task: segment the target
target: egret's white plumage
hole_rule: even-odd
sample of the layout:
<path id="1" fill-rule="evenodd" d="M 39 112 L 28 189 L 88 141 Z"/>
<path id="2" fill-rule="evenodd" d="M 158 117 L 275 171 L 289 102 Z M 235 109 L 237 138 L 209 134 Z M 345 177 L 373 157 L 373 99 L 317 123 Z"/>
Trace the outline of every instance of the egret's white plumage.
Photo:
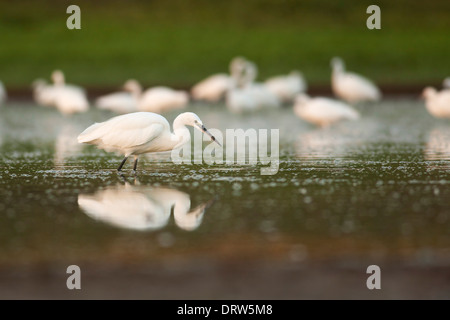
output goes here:
<path id="1" fill-rule="evenodd" d="M 380 100 L 382 95 L 378 87 L 370 80 L 358 74 L 350 72 L 346 72 L 344 63 L 342 59 L 336 57 L 331 60 L 332 72 L 331 82 L 333 91 L 336 96 L 350 103 L 354 103 L 362 101 L 376 101 Z"/>
<path id="2" fill-rule="evenodd" d="M 46 84 L 46 80 L 38 79 L 33 82 L 33 96 L 35 100 L 39 105 L 53 107 L 57 108 L 62 114 L 71 114 L 79 112 L 86 112 L 89 108 L 89 103 L 87 99 L 85 91 L 80 87 L 73 85 L 69 85 L 65 84 L 64 76 L 62 72 L 56 69 L 52 74 L 53 85 Z"/>
<path id="3" fill-rule="evenodd" d="M 198 100 L 202 100 L 210 102 L 217 102 L 222 99 L 227 91 L 232 85 L 233 80 L 228 74 L 222 73 L 218 73 L 220 74 L 215 74 L 208 77 L 194 85 L 191 90 L 191 95 L 193 99 Z"/>
<path id="4" fill-rule="evenodd" d="M 296 70 L 292 70 L 288 75 L 281 75 L 272 77 L 268 79 L 264 82 L 268 90 L 278 97 L 279 100 L 283 103 L 289 103 L 294 100 L 296 95 L 307 90 L 307 85 L 302 73 Z"/>
<path id="5" fill-rule="evenodd" d="M 55 91 L 52 85 L 47 84 L 47 82 L 43 79 L 36 79 L 32 84 L 33 93 L 33 97 L 35 101 L 38 105 L 49 107 L 54 105 L 55 98 L 54 93 Z"/>
<path id="6" fill-rule="evenodd" d="M 123 114 L 137 111 L 138 102 L 142 93 L 142 88 L 140 84 L 137 80 L 131 79 L 126 81 L 122 88 L 126 91 L 121 92 L 117 92 L 98 97 L 95 103 L 98 108 L 115 112 Z"/>
<path id="7" fill-rule="evenodd" d="M 443 83 L 443 87 L 447 89 L 450 89 L 450 77 L 448 77 L 444 79 Z"/>
<path id="8" fill-rule="evenodd" d="M 2 82 L 1 80 L 0 83 L 0 106 L 5 100 L 6 102 L 7 96 L 6 90 Z"/>
<path id="9" fill-rule="evenodd" d="M 55 87 L 64 87 L 71 90 L 78 92 L 83 95 L 87 95 L 85 89 L 80 86 L 72 84 L 67 84 L 65 81 L 65 77 L 64 73 L 60 70 L 54 70 L 51 75 L 51 78 Z"/>
<path id="10" fill-rule="evenodd" d="M 435 117 L 440 118 L 450 118 L 450 90 L 446 89 L 439 91 L 432 87 L 426 87 L 423 91 L 422 95 L 425 99 L 425 106 L 429 113 Z"/>
<path id="11" fill-rule="evenodd" d="M 318 97 L 312 98 L 307 95 L 302 93 L 295 98 L 294 111 L 297 116 L 306 121 L 321 126 L 327 126 L 338 121 L 345 120 L 355 120 L 359 118 L 359 113 L 350 106 L 343 102 L 328 98 L 322 97 Z"/>
<path id="12" fill-rule="evenodd" d="M 100 190 L 93 194 L 80 194 L 78 197 L 78 203 L 81 209 L 90 217 L 121 228 L 145 231 L 160 229 L 167 225 L 173 208 L 173 213 L 175 222 L 178 227 L 187 231 L 191 231 L 199 227 L 202 221 L 205 210 L 210 203 L 208 202 L 191 209 L 190 195 L 174 189 L 160 187 L 156 188 L 144 186 L 132 186 L 127 183 L 126 185 L 121 185 Z"/>
<path id="13" fill-rule="evenodd" d="M 235 80 L 235 86 L 227 92 L 226 99 L 226 104 L 229 110 L 235 113 L 239 113 L 256 110 L 264 108 L 275 108 L 280 106 L 281 104 L 277 96 L 270 91 L 268 89 L 264 83 L 255 82 L 258 72 L 256 65 L 253 62 L 242 59 L 233 71 L 233 77 Z"/>
<path id="14" fill-rule="evenodd" d="M 215 74 L 208 77 L 194 85 L 191 90 L 191 95 L 193 99 L 198 100 L 202 100 L 210 102 L 217 102 L 225 97 L 226 93 L 230 90 L 236 87 L 237 83 L 237 76 L 240 72 L 245 62 L 245 59 L 239 56 L 237 56 L 230 61 L 229 66 L 229 70 L 230 74 L 222 73 Z"/>
<path id="15" fill-rule="evenodd" d="M 142 111 L 155 112 L 159 113 L 171 110 L 185 108 L 189 101 L 189 96 L 187 92 L 182 90 L 175 90 L 171 88 L 162 86 L 158 86 L 150 88 L 143 92 L 138 102 L 138 110 Z"/>
<path id="16" fill-rule="evenodd" d="M 185 112 L 176 117 L 173 123 L 173 134 L 170 130 L 170 126 L 167 120 L 162 116 L 158 114 L 149 112 L 136 112 L 114 117 L 102 123 L 96 123 L 84 130 L 78 137 L 78 142 L 95 145 L 99 148 L 109 152 L 116 152 L 124 155 L 125 157 L 118 169 L 120 171 L 129 156 L 133 155 L 135 160 L 134 169 L 136 170 L 138 155 L 145 153 L 169 151 L 180 147 L 184 144 L 190 141 L 190 133 L 186 126 L 192 126 L 207 134 L 215 141 L 215 139 L 207 130 L 198 116 L 191 112 Z"/>
<path id="17" fill-rule="evenodd" d="M 247 61 L 246 68 L 246 84 L 249 89 L 250 94 L 254 99 L 258 109 L 263 108 L 276 108 L 281 106 L 280 101 L 276 95 L 270 91 L 264 83 L 256 82 L 258 71 L 256 64 L 250 61 Z"/>

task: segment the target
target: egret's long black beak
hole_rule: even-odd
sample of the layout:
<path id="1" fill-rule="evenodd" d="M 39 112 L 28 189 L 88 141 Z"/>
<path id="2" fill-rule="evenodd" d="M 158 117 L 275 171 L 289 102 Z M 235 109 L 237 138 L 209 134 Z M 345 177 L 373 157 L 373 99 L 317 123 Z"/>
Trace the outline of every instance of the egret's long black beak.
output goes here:
<path id="1" fill-rule="evenodd" d="M 203 124 L 197 124 L 197 126 L 199 129 L 210 137 L 212 141 L 216 142 L 219 146 L 222 146 L 217 140 L 207 129 Z"/>

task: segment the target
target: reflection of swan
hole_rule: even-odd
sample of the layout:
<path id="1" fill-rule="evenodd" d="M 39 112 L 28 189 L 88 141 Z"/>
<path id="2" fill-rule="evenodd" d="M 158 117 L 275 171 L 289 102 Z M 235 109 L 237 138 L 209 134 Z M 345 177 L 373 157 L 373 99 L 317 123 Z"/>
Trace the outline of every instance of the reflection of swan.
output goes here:
<path id="1" fill-rule="evenodd" d="M 164 188 L 155 188 L 143 186 L 132 186 L 128 184 L 108 188 L 100 190 L 93 194 L 80 194 L 78 197 L 78 203 L 81 209 L 90 217 L 110 224 L 119 227 L 136 230 L 155 230 L 160 229 L 167 225 L 169 220 L 172 208 L 173 207 L 175 223 L 179 228 L 190 231 L 194 230 L 199 227 L 202 221 L 205 210 L 213 202 L 210 201 L 190 210 L 191 203 L 189 194 L 174 189 Z"/>
<path id="2" fill-rule="evenodd" d="M 287 75 L 274 76 L 266 80 L 265 83 L 269 91 L 270 91 L 278 97 L 280 101 L 284 103 L 288 103 L 292 102 L 297 94 L 306 91 L 307 87 L 305 80 L 302 74 L 298 71 L 294 70 Z"/>
<path id="3" fill-rule="evenodd" d="M 445 89 L 438 91 L 432 87 L 426 87 L 423 91 L 422 95 L 425 99 L 425 105 L 429 113 L 435 117 L 440 118 L 450 118 L 450 89 Z"/>
<path id="4" fill-rule="evenodd" d="M 355 120 L 359 118 L 359 113 L 350 106 L 343 102 L 336 100 L 323 97 L 318 97 L 312 98 L 302 92 L 296 98 L 294 108 L 295 114 L 302 119 L 311 123 L 321 126 L 327 126 L 333 123 L 343 120 Z"/>
<path id="5" fill-rule="evenodd" d="M 346 72 L 344 63 L 342 59 L 336 57 L 331 60 L 332 70 L 332 90 L 336 96 L 350 103 L 362 101 L 378 101 L 381 97 L 381 93 L 377 86 L 370 80 L 358 74 Z"/>
<path id="6" fill-rule="evenodd" d="M 124 92 L 117 92 L 105 95 L 98 98 L 95 103 L 98 108 L 103 109 L 110 110 L 114 112 L 121 113 L 127 113 L 137 111 L 137 107 L 138 101 L 142 92 L 142 88 L 139 82 L 133 79 L 129 79 L 123 86 Z"/>
<path id="7" fill-rule="evenodd" d="M 433 160 L 439 161 L 446 160 L 450 160 L 450 127 L 434 128 L 429 134 L 425 147 L 424 152 L 424 156 L 426 160 L 434 161 Z"/>
<path id="8" fill-rule="evenodd" d="M 0 105 L 6 100 L 7 96 L 6 91 L 2 82 L 1 80 L 0 83 Z"/>

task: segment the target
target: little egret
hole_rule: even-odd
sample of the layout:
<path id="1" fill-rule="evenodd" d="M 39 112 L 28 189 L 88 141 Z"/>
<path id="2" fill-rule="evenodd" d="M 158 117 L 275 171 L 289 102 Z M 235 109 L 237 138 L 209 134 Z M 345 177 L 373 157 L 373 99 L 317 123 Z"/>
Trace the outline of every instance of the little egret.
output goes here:
<path id="1" fill-rule="evenodd" d="M 355 120 L 359 118 L 359 113 L 347 104 L 343 102 L 323 97 L 318 97 L 312 98 L 305 94 L 299 94 L 296 98 L 294 107 L 294 111 L 296 115 L 306 121 L 324 127 L 338 121 L 347 119 L 350 120 Z"/>
<path id="2" fill-rule="evenodd" d="M 173 123 L 173 134 L 170 130 L 169 122 L 162 116 L 158 114 L 149 112 L 136 112 L 114 117 L 102 123 L 95 123 L 82 132 L 78 137 L 78 142 L 95 145 L 99 148 L 109 152 L 116 152 L 124 155 L 124 158 L 117 170 L 120 171 L 125 163 L 129 156 L 134 155 L 134 171 L 136 171 L 138 159 L 138 155 L 146 153 L 170 151 L 179 148 L 186 143 L 190 141 L 190 133 L 186 126 L 191 126 L 201 131 L 210 136 L 212 140 L 221 145 L 216 139 L 205 127 L 200 119 L 195 113 L 189 112 L 182 113 L 176 117 Z"/>
<path id="3" fill-rule="evenodd" d="M 432 87 L 426 87 L 423 91 L 422 95 L 425 100 L 425 104 L 426 108 L 431 115 L 437 118 L 450 118 L 450 90 L 446 89 L 439 91 Z"/>
<path id="4" fill-rule="evenodd" d="M 443 83 L 443 87 L 447 89 L 450 89 L 450 77 L 448 77 L 444 79 Z"/>
<path id="5" fill-rule="evenodd" d="M 345 71 L 345 65 L 342 59 L 336 57 L 331 60 L 332 72 L 332 90 L 336 96 L 350 103 L 354 103 L 362 101 L 378 101 L 381 97 L 381 93 L 377 86 L 370 80 L 358 74 Z"/>
<path id="6" fill-rule="evenodd" d="M 281 75 L 272 77 L 268 79 L 264 82 L 269 91 L 276 95 L 282 103 L 290 103 L 294 100 L 296 95 L 302 92 L 305 92 L 307 88 L 307 85 L 302 73 L 296 70 L 292 70 L 288 75 Z"/>
<path id="7" fill-rule="evenodd" d="M 239 73 L 241 68 L 245 63 L 245 59 L 239 56 L 233 58 L 229 64 L 229 68 L 230 74 L 222 73 L 214 74 L 201 81 L 194 85 L 191 89 L 191 95 L 193 99 L 197 100 L 201 100 L 211 102 L 217 102 L 223 98 L 224 98 L 228 90 L 233 89 L 236 85 L 236 72 Z"/>
<path id="8" fill-rule="evenodd" d="M 138 101 L 137 108 L 139 111 L 156 112 L 158 113 L 176 109 L 180 109 L 185 108 L 189 101 L 189 95 L 186 91 L 182 90 L 175 90 L 171 88 L 163 86 L 157 86 L 148 89 L 142 93 Z"/>
<path id="9" fill-rule="evenodd" d="M 140 97 L 142 93 L 142 88 L 139 82 L 133 79 L 128 79 L 123 86 L 124 91 L 112 93 L 98 97 L 95 102 L 96 106 L 100 109 L 109 110 L 118 113 L 123 114 L 137 111 L 137 105 Z"/>

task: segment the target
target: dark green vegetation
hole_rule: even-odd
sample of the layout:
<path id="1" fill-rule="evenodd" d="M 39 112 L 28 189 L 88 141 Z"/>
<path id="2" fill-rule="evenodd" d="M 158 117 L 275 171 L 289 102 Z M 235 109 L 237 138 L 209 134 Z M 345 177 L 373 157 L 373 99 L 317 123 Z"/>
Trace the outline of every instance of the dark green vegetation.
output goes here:
<path id="1" fill-rule="evenodd" d="M 0 77 L 8 87 L 27 87 L 37 77 L 48 77 L 52 69 L 59 68 L 65 71 L 69 81 L 89 86 L 117 86 L 132 76 L 147 85 L 163 84 L 178 87 L 187 87 L 210 74 L 227 71 L 228 61 L 238 54 L 256 61 L 260 69 L 260 79 L 295 69 L 302 70 L 311 85 L 328 85 L 330 72 L 329 61 L 333 55 L 341 55 L 347 62 L 348 68 L 364 74 L 385 85 L 439 84 L 450 71 L 450 43 L 449 39 L 450 21 L 450 2 L 437 0 L 423 1 L 377 1 L 382 13 L 382 30 L 370 30 L 366 29 L 366 8 L 372 1 L 282 1 L 193 1 L 189 0 L 167 1 L 44 1 L 4 1 L 0 3 Z M 82 30 L 70 30 L 66 29 L 66 6 L 75 3 L 81 7 Z"/>

